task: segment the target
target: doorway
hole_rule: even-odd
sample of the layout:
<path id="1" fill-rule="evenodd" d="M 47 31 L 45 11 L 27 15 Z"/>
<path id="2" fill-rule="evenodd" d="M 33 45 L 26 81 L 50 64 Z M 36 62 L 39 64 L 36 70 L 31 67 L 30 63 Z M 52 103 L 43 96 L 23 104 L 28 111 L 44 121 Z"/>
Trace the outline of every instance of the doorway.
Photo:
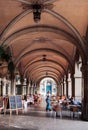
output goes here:
<path id="1" fill-rule="evenodd" d="M 51 84 L 47 84 L 46 87 L 46 95 L 49 90 L 51 95 L 52 93 L 52 85 Z"/>

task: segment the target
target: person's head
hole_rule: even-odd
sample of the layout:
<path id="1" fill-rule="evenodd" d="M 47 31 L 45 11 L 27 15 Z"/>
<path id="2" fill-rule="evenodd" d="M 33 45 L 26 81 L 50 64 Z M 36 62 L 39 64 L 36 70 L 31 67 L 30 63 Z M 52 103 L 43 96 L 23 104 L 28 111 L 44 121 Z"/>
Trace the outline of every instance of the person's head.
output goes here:
<path id="1" fill-rule="evenodd" d="M 46 92 L 49 94 L 50 92 L 51 91 Z"/>

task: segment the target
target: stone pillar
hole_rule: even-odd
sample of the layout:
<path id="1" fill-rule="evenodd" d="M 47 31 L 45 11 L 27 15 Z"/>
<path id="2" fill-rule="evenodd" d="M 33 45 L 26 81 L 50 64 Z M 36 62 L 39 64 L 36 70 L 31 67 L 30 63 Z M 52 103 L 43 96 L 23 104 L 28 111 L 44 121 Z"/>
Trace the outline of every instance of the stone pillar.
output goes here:
<path id="1" fill-rule="evenodd" d="M 3 96 L 7 95 L 6 94 L 6 78 L 4 76 L 3 81 Z"/>
<path id="2" fill-rule="evenodd" d="M 27 95 L 31 94 L 30 93 L 30 83 L 29 81 L 27 91 Z"/>
<path id="3" fill-rule="evenodd" d="M 63 79 L 63 96 L 64 94 L 64 77 Z"/>
<path id="4" fill-rule="evenodd" d="M 32 96 L 33 92 L 33 84 L 31 79 L 30 82 L 30 86 L 29 90 L 30 88 L 29 92 Z"/>
<path id="5" fill-rule="evenodd" d="M 66 95 L 68 99 L 68 75 L 66 75 Z"/>
<path id="6" fill-rule="evenodd" d="M 71 74 L 71 79 L 72 91 L 72 97 L 76 98 L 75 97 L 75 81 L 74 74 Z"/>
<path id="7" fill-rule="evenodd" d="M 82 119 L 88 121 L 88 63 L 87 65 L 83 65 L 81 69 L 82 73 L 82 78 L 83 76 L 82 83 L 82 87 L 83 85 L 82 90 L 83 90 L 82 93 Z"/>
<path id="8" fill-rule="evenodd" d="M 24 78 L 22 74 L 20 77 L 20 79 L 22 90 L 22 95 L 24 95 Z"/>
<path id="9" fill-rule="evenodd" d="M 33 85 L 32 80 L 30 80 L 30 91 L 29 89 L 31 96 L 33 94 L 32 91 L 32 83 Z"/>
<path id="10" fill-rule="evenodd" d="M 81 62 L 77 63 L 79 64 L 75 63 L 75 72 L 74 76 L 75 80 L 75 99 L 78 100 L 82 100 L 82 73 L 80 69 L 82 65 L 82 63 Z M 81 60 L 80 59 L 80 61 L 81 61 Z"/>
<path id="11" fill-rule="evenodd" d="M 15 79 L 11 79 L 11 94 L 14 95 L 16 94 L 16 80 Z"/>
<path id="12" fill-rule="evenodd" d="M 12 73 L 10 74 L 11 86 L 11 95 L 15 95 L 16 83 L 16 81 L 14 73 Z"/>
<path id="13" fill-rule="evenodd" d="M 31 86 L 30 86 L 29 90 L 30 88 L 29 93 L 30 95 L 31 93 Z"/>
<path id="14" fill-rule="evenodd" d="M 3 96 L 3 86 L 4 84 L 1 78 L 1 96 Z"/>
<path id="15" fill-rule="evenodd" d="M 31 91 L 32 96 L 34 94 L 33 91 L 34 93 L 33 86 L 32 84 Z"/>
<path id="16" fill-rule="evenodd" d="M 12 81 L 8 80 L 8 95 L 12 94 L 11 93 L 11 82 Z"/>
<path id="17" fill-rule="evenodd" d="M 22 95 L 24 95 L 24 86 L 25 85 L 21 84 L 22 88 Z"/>
<path id="18" fill-rule="evenodd" d="M 57 87 L 57 90 L 58 94 L 56 95 L 61 96 L 62 96 L 62 85 L 61 81 L 60 81 Z"/>
<path id="19" fill-rule="evenodd" d="M 64 95 L 63 94 L 63 86 L 61 81 L 60 86 L 60 96 Z"/>
<path id="20" fill-rule="evenodd" d="M 63 83 L 61 81 L 61 97 L 63 94 Z"/>
<path id="21" fill-rule="evenodd" d="M 70 96 L 71 98 L 72 94 L 72 90 L 71 81 L 71 77 L 69 72 L 68 77 L 68 96 Z"/>
<path id="22" fill-rule="evenodd" d="M 33 94 L 35 94 L 35 91 L 34 82 L 32 86 L 33 88 Z"/>
<path id="23" fill-rule="evenodd" d="M 64 76 L 64 94 L 66 97 L 66 76 Z"/>
<path id="24" fill-rule="evenodd" d="M 2 90 L 1 81 L 1 77 L 0 79 L 0 96 L 2 96 Z"/>
<path id="25" fill-rule="evenodd" d="M 60 92 L 60 87 L 61 86 L 57 85 L 57 96 L 61 95 L 59 94 Z"/>

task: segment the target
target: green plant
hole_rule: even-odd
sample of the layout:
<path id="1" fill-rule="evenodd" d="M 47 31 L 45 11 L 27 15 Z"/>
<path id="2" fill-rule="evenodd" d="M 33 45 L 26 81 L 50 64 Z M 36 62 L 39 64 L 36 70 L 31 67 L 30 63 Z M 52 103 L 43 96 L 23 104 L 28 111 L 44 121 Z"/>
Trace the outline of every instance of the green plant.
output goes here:
<path id="1" fill-rule="evenodd" d="M 0 61 L 3 63 L 5 60 L 8 64 L 8 69 L 11 74 L 15 73 L 14 72 L 15 67 L 13 61 L 12 62 L 11 52 L 9 48 L 10 47 L 8 47 L 1 45 L 0 48 Z"/>
<path id="2" fill-rule="evenodd" d="M 2 46 L 1 44 L 0 49 L 0 60 L 3 61 L 9 62 L 10 58 L 11 60 L 11 54 L 9 50 L 9 54 L 7 51 L 8 47 L 6 50 L 5 46 Z"/>

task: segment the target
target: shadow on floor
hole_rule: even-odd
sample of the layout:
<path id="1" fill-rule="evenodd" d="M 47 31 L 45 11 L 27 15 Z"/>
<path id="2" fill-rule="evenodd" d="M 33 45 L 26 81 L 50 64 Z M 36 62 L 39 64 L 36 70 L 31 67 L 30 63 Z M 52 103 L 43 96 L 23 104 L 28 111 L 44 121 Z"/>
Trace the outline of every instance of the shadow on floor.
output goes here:
<path id="1" fill-rule="evenodd" d="M 34 128 L 28 129 L 19 128 L 13 127 L 7 127 L 9 128 L 1 126 L 0 125 L 0 130 L 39 130 L 37 129 L 32 129 Z"/>

